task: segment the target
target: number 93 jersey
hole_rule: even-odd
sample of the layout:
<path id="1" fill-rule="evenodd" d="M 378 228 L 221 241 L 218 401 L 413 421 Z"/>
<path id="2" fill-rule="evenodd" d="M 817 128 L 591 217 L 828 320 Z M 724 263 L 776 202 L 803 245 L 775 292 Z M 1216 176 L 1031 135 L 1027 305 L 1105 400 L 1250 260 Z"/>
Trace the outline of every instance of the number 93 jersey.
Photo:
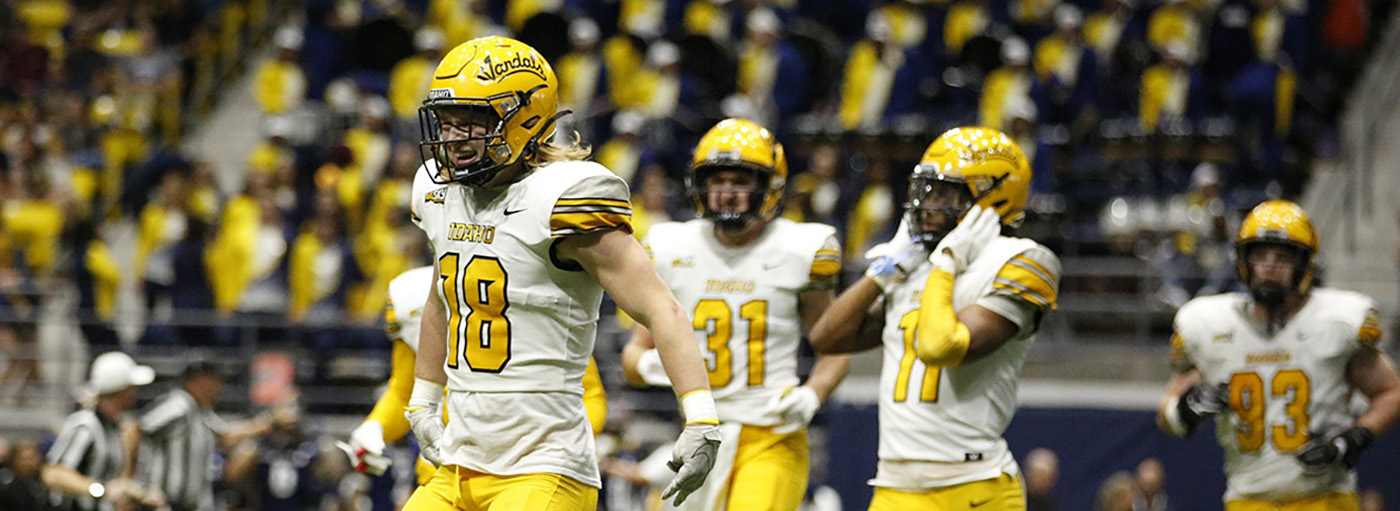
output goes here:
<path id="1" fill-rule="evenodd" d="M 566 391 L 582 395 L 581 380 L 593 350 L 602 291 L 598 282 L 578 265 L 557 259 L 554 250 L 561 238 L 617 227 L 631 232 L 628 185 L 605 168 L 592 162 L 568 161 L 537 167 L 509 186 L 486 189 L 455 184 L 435 185 L 423 169 L 418 172 L 411 201 L 413 221 L 426 233 L 434 249 L 439 274 L 434 291 L 444 302 L 447 319 L 447 388 L 452 391 L 497 392 L 533 392 Z"/>
<path id="2" fill-rule="evenodd" d="M 644 243 L 653 259 L 657 271 L 692 319 L 696 337 L 705 361 L 720 420 L 762 426 L 777 425 L 779 417 L 769 407 L 785 389 L 800 384 L 797 373 L 798 352 L 803 333 L 798 296 L 803 290 L 834 285 L 840 269 L 840 254 L 833 227 L 821 224 L 797 223 L 781 218 L 772 221 L 755 241 L 744 247 L 723 247 L 713 234 L 713 222 L 703 219 L 652 226 Z"/>
<path id="3" fill-rule="evenodd" d="M 1056 307 L 1061 265 L 1052 251 L 1030 240 L 1003 236 L 995 239 L 954 279 L 953 308 L 959 311 L 974 304 L 985 308 L 1014 323 L 1019 331 L 995 351 L 975 361 L 949 367 L 929 367 L 918 359 L 915 347 L 921 297 L 933 265 L 923 262 L 902 282 L 885 293 L 885 322 L 882 333 L 883 351 L 879 398 L 879 463 L 874 486 L 921 489 L 943 487 L 1019 473 L 1002 435 L 1013 416 L 1017 405 L 1018 375 L 1043 316 Z"/>
<path id="4" fill-rule="evenodd" d="M 1352 388 L 1347 380 L 1347 364 L 1358 352 L 1374 349 L 1381 336 L 1379 317 L 1373 301 L 1362 294 L 1316 287 L 1294 317 L 1275 332 L 1267 332 L 1251 316 L 1249 295 L 1240 292 L 1197 298 L 1182 306 L 1176 315 L 1171 357 L 1174 370 L 1183 371 L 1195 367 L 1203 374 L 1206 384 L 1227 384 L 1230 410 L 1216 417 L 1216 435 L 1224 451 L 1227 482 L 1226 500 L 1239 499 L 1279 500 L 1316 496 L 1329 492 L 1356 492 L 1355 473 L 1338 465 L 1316 474 L 1308 474 L 1294 456 L 1309 441 L 1308 432 L 1335 433 L 1354 424 L 1348 409 Z"/>

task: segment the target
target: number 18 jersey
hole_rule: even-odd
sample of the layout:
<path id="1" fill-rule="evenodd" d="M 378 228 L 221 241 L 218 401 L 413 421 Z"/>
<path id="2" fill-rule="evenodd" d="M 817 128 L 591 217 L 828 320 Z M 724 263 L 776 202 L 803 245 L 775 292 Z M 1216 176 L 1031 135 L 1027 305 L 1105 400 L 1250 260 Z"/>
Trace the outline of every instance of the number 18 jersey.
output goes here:
<path id="1" fill-rule="evenodd" d="M 1171 359 L 1176 370 L 1199 369 L 1207 384 L 1227 383 L 1231 410 L 1216 417 L 1216 436 L 1225 453 L 1226 499 L 1295 499 L 1335 492 L 1356 492 L 1355 473 L 1337 465 L 1319 473 L 1308 474 L 1294 456 L 1308 441 L 1308 432 L 1334 433 L 1354 424 L 1348 409 L 1352 388 L 1345 377 L 1349 360 L 1363 350 L 1373 349 L 1381 336 L 1378 313 L 1370 297 L 1347 291 L 1315 288 L 1293 318 L 1275 332 L 1268 332 L 1251 317 L 1249 296 L 1241 292 L 1196 298 L 1181 307 L 1176 316 Z"/>

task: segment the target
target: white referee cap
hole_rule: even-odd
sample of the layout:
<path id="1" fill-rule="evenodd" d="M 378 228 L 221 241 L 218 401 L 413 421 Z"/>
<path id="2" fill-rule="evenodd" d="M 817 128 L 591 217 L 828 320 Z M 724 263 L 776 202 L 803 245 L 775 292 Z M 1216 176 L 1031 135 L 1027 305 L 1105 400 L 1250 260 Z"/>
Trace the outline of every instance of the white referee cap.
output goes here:
<path id="1" fill-rule="evenodd" d="M 99 396 L 109 394 L 123 390 L 129 387 L 147 385 L 155 380 L 155 372 L 151 367 L 137 364 L 129 355 L 121 352 L 114 351 L 101 354 L 92 361 L 87 389 L 93 394 Z"/>

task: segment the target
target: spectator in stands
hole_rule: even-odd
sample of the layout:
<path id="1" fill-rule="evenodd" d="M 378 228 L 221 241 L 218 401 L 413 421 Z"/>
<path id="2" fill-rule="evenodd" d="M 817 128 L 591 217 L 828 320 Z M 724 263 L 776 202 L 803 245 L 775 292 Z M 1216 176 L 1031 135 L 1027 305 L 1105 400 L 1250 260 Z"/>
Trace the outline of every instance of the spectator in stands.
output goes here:
<path id="1" fill-rule="evenodd" d="M 979 124 L 996 129 L 1005 129 L 1006 112 L 1007 106 L 1032 100 L 1032 91 L 1036 86 L 1036 76 L 1031 72 L 1029 47 L 1020 37 L 1011 37 L 1003 41 L 1000 51 L 1002 66 L 989 72 L 983 83 L 979 112 Z"/>
<path id="2" fill-rule="evenodd" d="M 1179 45 L 1180 58 L 1193 60 L 1202 54 L 1199 47 L 1202 33 L 1195 9 L 1189 0 L 1167 0 L 1152 12 L 1148 20 L 1147 39 L 1151 49 L 1159 53 L 1167 53 L 1175 45 Z"/>
<path id="3" fill-rule="evenodd" d="M 928 22 L 920 2 L 908 0 L 892 0 L 881 5 L 872 10 L 871 16 L 880 17 L 891 29 L 891 44 L 907 49 L 918 48 L 924 45 L 928 29 Z"/>
<path id="4" fill-rule="evenodd" d="M 1198 118 L 1203 104 L 1204 85 L 1200 73 L 1190 63 L 1189 50 L 1182 43 L 1170 43 L 1162 55 L 1163 61 L 1146 69 L 1141 77 L 1139 115 L 1140 126 L 1149 132 L 1154 132 L 1167 123 L 1180 122 Z"/>
<path id="5" fill-rule="evenodd" d="M 570 51 L 561 58 L 555 69 L 559 76 L 561 109 L 571 109 L 579 119 L 590 117 L 601 109 L 600 97 L 608 88 L 603 58 L 599 51 L 600 30 L 596 22 L 588 18 L 578 18 L 571 21 L 569 28 Z M 590 132 L 585 125 L 579 130 L 586 134 Z M 570 119 L 566 117 L 561 122 Z"/>
<path id="6" fill-rule="evenodd" d="M 91 355 L 119 349 L 119 340 L 112 324 L 116 313 L 118 287 L 122 272 L 111 249 L 100 234 L 94 220 L 84 219 L 71 226 L 67 233 L 68 244 L 73 252 L 71 275 L 78 289 L 78 318 Z"/>
<path id="7" fill-rule="evenodd" d="M 137 395 L 136 387 L 151 383 L 156 375 L 152 368 L 138 364 L 125 353 L 115 351 L 102 354 L 93 359 L 85 391 L 91 399 L 83 408 L 67 417 L 57 438 L 49 449 L 47 462 L 41 473 L 42 482 L 53 491 L 53 499 L 59 509 L 71 511 L 93 511 L 106 508 L 98 499 L 120 505 L 138 504 L 151 507 L 164 505 L 164 498 L 159 490 L 146 488 L 131 479 L 127 464 L 135 436 L 127 432 L 132 424 L 123 422 L 124 416 L 134 405 Z"/>
<path id="8" fill-rule="evenodd" d="M 641 137 L 645 119 L 639 113 L 629 110 L 616 112 L 611 120 L 613 137 L 600 146 L 594 160 L 611 170 L 625 181 L 631 182 L 639 169 L 646 165 L 656 161 L 656 157 Z"/>
<path id="9" fill-rule="evenodd" d="M 288 251 L 289 231 L 284 220 L 284 213 L 276 204 L 269 176 L 262 174 L 250 174 L 244 194 L 231 199 L 225 206 L 218 234 L 207 250 L 207 273 L 215 300 L 215 306 L 223 314 L 230 315 L 236 311 L 254 318 L 281 317 L 286 313 L 285 257 Z"/>
<path id="10" fill-rule="evenodd" d="M 1135 0 L 1104 0 L 1102 8 L 1089 16 L 1083 27 L 1084 41 L 1095 51 L 1098 61 L 1105 66 L 1100 71 L 1116 67 L 1111 63 L 1117 58 L 1117 49 L 1146 39 L 1146 20 L 1142 18 L 1134 7 Z"/>
<path id="11" fill-rule="evenodd" d="M 1164 489 L 1164 467 L 1160 460 L 1153 458 L 1146 458 L 1137 465 L 1135 475 L 1138 492 L 1134 495 L 1132 507 L 1133 511 L 1169 511 L 1173 509 L 1170 505 Z"/>
<path id="12" fill-rule="evenodd" d="M 844 178 L 840 174 L 842 159 L 835 144 L 827 144 L 817 145 L 808 158 L 808 166 L 806 171 L 796 175 L 792 186 L 793 194 L 788 200 L 788 206 L 784 208 L 783 216 L 797 222 L 817 222 L 840 227 L 844 218 L 838 219 L 838 203 L 842 200 L 843 191 L 840 184 Z"/>
<path id="13" fill-rule="evenodd" d="M 1025 462 L 1025 480 L 1027 511 L 1054 511 L 1059 508 L 1053 495 L 1053 491 L 1059 477 L 1058 458 L 1054 451 L 1044 448 L 1035 448 L 1027 454 Z"/>
<path id="14" fill-rule="evenodd" d="M 441 57 L 441 53 L 446 40 L 442 31 L 430 26 L 421 28 L 414 34 L 414 45 L 417 52 L 395 64 L 390 74 L 388 96 L 394 115 L 405 128 L 417 129 L 418 109 L 427 93 L 433 71 Z"/>
<path id="15" fill-rule="evenodd" d="M 41 471 L 44 465 L 42 454 L 35 443 L 29 440 L 17 442 L 7 458 L 7 462 L 0 466 L 0 502 L 4 502 L 7 510 L 20 511 L 49 511 L 53 509 L 49 503 L 49 492 L 41 480 Z"/>
<path id="16" fill-rule="evenodd" d="M 864 188 L 860 192 L 846 225 L 845 252 L 849 257 L 859 257 L 852 254 L 864 254 L 869 245 L 892 226 L 897 217 L 898 206 L 895 202 L 894 195 L 889 183 L 889 161 L 876 158 L 869 160 L 866 171 Z"/>
<path id="17" fill-rule="evenodd" d="M 1028 40 L 1035 41 L 1040 40 L 1051 33 L 1055 29 L 1054 12 L 1061 4 L 1060 0 L 1010 0 L 1009 7 L 1012 24 L 1014 29 L 1018 35 Z"/>
<path id="18" fill-rule="evenodd" d="M 746 19 L 746 36 L 740 50 L 738 62 L 738 92 L 745 95 L 756 105 L 761 113 L 753 120 L 762 122 L 766 125 L 776 125 L 775 121 L 786 118 L 803 110 L 809 105 L 807 65 L 796 48 L 782 39 L 782 22 L 774 12 L 766 7 L 751 10 Z"/>
<path id="19" fill-rule="evenodd" d="M 913 109 L 919 80 L 919 69 L 916 63 L 911 62 L 905 50 L 891 43 L 893 35 L 888 23 L 882 17 L 870 16 L 867 23 L 866 38 L 856 43 L 848 54 L 840 90 L 839 118 L 842 127 L 848 130 L 872 128 L 878 126 L 887 118 Z"/>
<path id="20" fill-rule="evenodd" d="M 185 237 L 189 220 L 186 205 L 192 195 L 188 180 L 189 167 L 176 170 L 168 170 L 162 174 L 153 196 L 146 204 L 139 215 L 137 249 L 135 266 L 137 274 L 144 284 L 147 308 L 154 310 L 159 301 L 168 300 L 175 276 L 171 249 L 176 242 Z"/>
<path id="21" fill-rule="evenodd" d="M 1135 479 L 1131 473 L 1124 471 L 1114 473 L 1101 484 L 1099 491 L 1095 511 L 1134 511 L 1133 500 L 1137 491 Z"/>
<path id="22" fill-rule="evenodd" d="M 254 95 L 261 109 L 264 114 L 278 114 L 296 110 L 306 98 L 307 86 L 307 79 L 297 61 L 302 45 L 304 37 L 299 27 L 289 25 L 278 29 L 274 36 L 273 42 L 277 50 L 277 56 L 260 64 L 255 72 L 254 79 Z"/>
<path id="23" fill-rule="evenodd" d="M 352 152 L 352 163 L 349 174 L 355 177 L 362 191 L 371 191 L 384 173 L 391 155 L 390 118 L 391 113 L 388 101 L 379 96 L 367 95 L 358 100 L 358 122 L 344 133 L 344 144 Z"/>
<path id="24" fill-rule="evenodd" d="M 310 332 L 307 341 L 317 354 L 338 347 L 351 347 L 349 335 L 332 326 L 341 321 L 361 318 L 351 318 L 345 313 L 356 308 L 352 302 L 352 289 L 363 280 L 363 274 L 353 254 L 351 245 L 346 237 L 344 212 L 336 205 L 334 198 L 324 193 L 318 196 L 315 216 L 306 222 L 292 245 L 288 260 L 288 319 L 318 327 Z"/>
<path id="25" fill-rule="evenodd" d="M 638 111 L 648 119 L 671 119 L 680 111 L 694 111 L 696 98 L 691 91 L 686 90 L 692 85 L 682 73 L 679 65 L 681 56 L 678 46 L 668 41 L 658 40 L 650 44 L 646 53 L 645 66 L 641 72 L 633 78 L 640 90 L 644 91 Z"/>
<path id="26" fill-rule="evenodd" d="M 666 179 L 665 172 L 660 165 L 653 163 L 644 167 L 637 179 L 637 185 L 631 199 L 633 207 L 632 222 L 634 235 L 640 240 L 645 238 L 647 232 L 651 226 L 671 221 L 671 202 L 672 192 Z"/>
<path id="27" fill-rule="evenodd" d="M 1044 97 L 1038 106 L 1041 121 L 1048 124 L 1084 125 L 1096 119 L 1097 79 L 1098 75 L 1096 54 L 1085 45 L 1080 31 L 1083 23 L 1083 17 L 1079 8 L 1071 4 L 1063 4 L 1054 9 L 1054 33 L 1040 40 L 1035 49 L 1034 66 L 1037 79 L 1045 88 Z"/>
<path id="28" fill-rule="evenodd" d="M 943 35 L 945 49 L 952 56 L 957 56 L 961 54 L 964 44 L 971 38 L 985 33 L 991 26 L 993 20 L 990 5 L 990 0 L 961 0 L 954 3 L 948 8 Z"/>
<path id="29" fill-rule="evenodd" d="M 601 51 L 606 69 L 607 96 L 613 107 L 619 110 L 642 108 L 648 97 L 648 91 L 644 90 L 642 82 L 635 77 L 641 73 L 645 55 L 641 52 L 646 43 L 639 38 L 623 33 L 619 33 L 610 38 L 604 43 Z"/>

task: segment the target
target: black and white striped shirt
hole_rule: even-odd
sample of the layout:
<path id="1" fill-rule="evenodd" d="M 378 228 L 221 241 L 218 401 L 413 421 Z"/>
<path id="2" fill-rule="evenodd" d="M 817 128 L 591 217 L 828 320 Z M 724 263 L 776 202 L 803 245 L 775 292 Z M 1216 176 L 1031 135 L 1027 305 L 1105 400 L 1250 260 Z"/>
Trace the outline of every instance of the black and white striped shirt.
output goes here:
<path id="1" fill-rule="evenodd" d="M 47 460 L 49 464 L 71 468 L 97 482 L 105 482 L 119 477 L 126 462 L 119 425 L 91 409 L 83 409 L 67 417 L 55 441 L 48 451 Z M 106 510 L 110 507 L 107 501 L 100 502 L 86 496 L 76 498 L 64 496 L 55 493 L 52 499 L 57 503 L 57 508 L 90 511 Z"/>
<path id="2" fill-rule="evenodd" d="M 211 508 L 213 504 L 211 462 L 217 446 L 218 434 L 225 429 L 224 423 L 211 410 L 201 409 L 190 394 L 182 389 L 174 389 L 157 399 L 141 417 L 139 424 L 143 438 L 139 458 L 139 478 L 144 482 L 163 491 L 170 506 L 178 510 L 199 510 Z"/>

